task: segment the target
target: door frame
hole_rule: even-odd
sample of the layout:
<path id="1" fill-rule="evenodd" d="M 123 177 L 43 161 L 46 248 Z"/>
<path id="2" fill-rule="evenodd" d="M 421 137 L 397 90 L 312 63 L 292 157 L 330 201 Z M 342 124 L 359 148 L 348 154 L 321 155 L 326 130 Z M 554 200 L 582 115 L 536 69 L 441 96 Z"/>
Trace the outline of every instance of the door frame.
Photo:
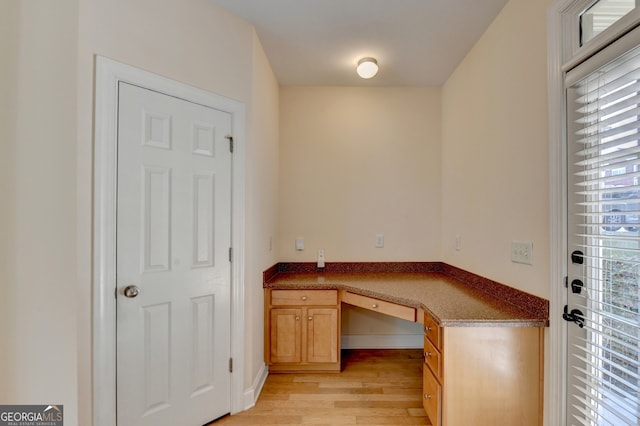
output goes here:
<path id="1" fill-rule="evenodd" d="M 596 1 L 594 0 L 554 0 L 547 13 L 548 110 L 550 197 L 550 331 L 547 370 L 545 376 L 544 425 L 564 424 L 566 417 L 566 407 L 567 391 L 566 386 L 567 372 L 564 367 L 567 354 L 567 322 L 562 319 L 562 311 L 566 301 L 566 289 L 563 281 L 567 275 L 567 217 L 566 124 L 565 89 L 564 79 L 565 71 L 577 65 L 638 24 L 640 17 L 640 9 L 635 10 L 612 25 L 605 31 L 587 42 L 583 46 L 579 46 L 579 14 Z"/>
<path id="2" fill-rule="evenodd" d="M 95 82 L 93 216 L 92 343 L 93 413 L 93 426 L 116 426 L 116 301 L 115 297 L 116 281 L 116 216 L 117 128 L 118 84 L 124 82 L 230 113 L 234 147 L 232 159 L 232 184 L 231 241 L 233 249 L 231 271 L 231 346 L 230 351 L 234 366 L 231 378 L 231 413 L 243 411 L 244 387 L 244 297 L 245 169 L 245 142 L 246 110 L 244 104 L 101 56 L 95 55 L 96 78 Z"/>

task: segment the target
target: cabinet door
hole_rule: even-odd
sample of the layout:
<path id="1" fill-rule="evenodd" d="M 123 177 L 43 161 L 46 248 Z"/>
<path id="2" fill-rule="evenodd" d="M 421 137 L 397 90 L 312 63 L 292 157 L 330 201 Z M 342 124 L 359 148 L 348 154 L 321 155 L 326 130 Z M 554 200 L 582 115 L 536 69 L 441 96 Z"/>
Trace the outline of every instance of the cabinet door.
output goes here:
<path id="1" fill-rule="evenodd" d="M 338 312 L 337 308 L 309 308 L 307 312 L 307 361 L 310 363 L 334 363 L 338 361 Z"/>
<path id="2" fill-rule="evenodd" d="M 302 309 L 299 308 L 277 309 L 271 309 L 270 334 L 271 345 L 270 350 L 270 355 L 271 363 L 299 363 L 302 361 L 301 356 L 301 325 Z"/>

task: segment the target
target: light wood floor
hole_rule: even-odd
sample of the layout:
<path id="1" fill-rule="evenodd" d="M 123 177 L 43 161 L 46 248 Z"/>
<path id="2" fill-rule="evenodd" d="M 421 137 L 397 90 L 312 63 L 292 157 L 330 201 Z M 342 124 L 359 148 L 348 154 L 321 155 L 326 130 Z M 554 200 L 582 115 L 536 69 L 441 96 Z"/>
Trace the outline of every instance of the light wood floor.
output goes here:
<path id="1" fill-rule="evenodd" d="M 223 418 L 211 424 L 212 426 L 247 425 L 430 425 L 422 407 L 422 350 L 349 350 L 342 353 L 342 372 L 330 374 L 269 374 L 256 406 L 244 412 Z"/>

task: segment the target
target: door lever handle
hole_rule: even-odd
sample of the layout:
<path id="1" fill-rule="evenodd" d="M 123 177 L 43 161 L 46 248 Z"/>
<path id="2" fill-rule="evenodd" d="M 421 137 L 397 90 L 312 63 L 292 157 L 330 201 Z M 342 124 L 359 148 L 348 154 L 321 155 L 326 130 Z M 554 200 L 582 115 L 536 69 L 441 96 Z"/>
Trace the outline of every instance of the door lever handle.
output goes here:
<path id="1" fill-rule="evenodd" d="M 580 328 L 584 328 L 584 314 L 581 310 L 577 309 L 572 309 L 571 312 L 568 312 L 568 307 L 566 304 L 564 308 L 563 318 L 565 321 L 572 322 L 576 323 Z"/>

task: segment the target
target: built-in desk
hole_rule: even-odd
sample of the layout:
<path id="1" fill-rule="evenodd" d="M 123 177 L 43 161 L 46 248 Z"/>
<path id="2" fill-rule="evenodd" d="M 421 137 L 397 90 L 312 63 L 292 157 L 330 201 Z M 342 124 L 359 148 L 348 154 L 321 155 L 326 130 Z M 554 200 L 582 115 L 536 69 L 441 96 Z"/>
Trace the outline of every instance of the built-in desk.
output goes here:
<path id="1" fill-rule="evenodd" d="M 265 360 L 271 372 L 326 371 L 340 371 L 340 304 L 346 303 L 424 324 L 424 380 L 423 405 L 434 426 L 491 425 L 542 425 L 543 377 L 543 330 L 548 324 L 548 301 L 445 264 L 437 263 L 346 263 L 328 264 L 322 272 L 312 264 L 278 264 L 264 272 L 265 304 Z"/>

